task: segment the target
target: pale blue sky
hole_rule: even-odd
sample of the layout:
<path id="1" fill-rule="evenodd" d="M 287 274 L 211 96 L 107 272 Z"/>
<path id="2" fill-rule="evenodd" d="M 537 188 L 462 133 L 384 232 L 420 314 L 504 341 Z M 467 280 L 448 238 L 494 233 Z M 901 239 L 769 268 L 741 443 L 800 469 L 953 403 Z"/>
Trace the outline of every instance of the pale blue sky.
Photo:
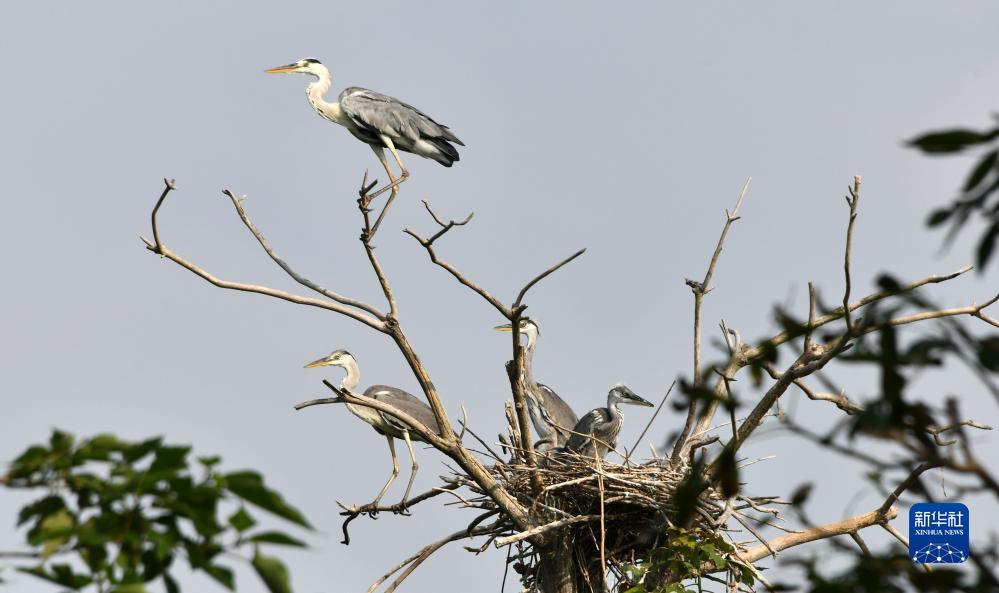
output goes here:
<path id="1" fill-rule="evenodd" d="M 945 255 L 922 223 L 929 208 L 952 195 L 971 160 L 925 158 L 901 145 L 918 131 L 958 123 L 985 125 L 999 98 L 999 7 L 995 3 L 847 2 L 820 8 L 807 3 L 492 3 L 176 3 L 7 1 L 0 10 L 0 62 L 6 79 L 0 96 L 0 259 L 6 279 L 0 310 L 0 461 L 59 427 L 81 434 L 110 430 L 135 438 L 159 433 L 224 457 L 228 468 L 257 467 L 321 528 L 312 552 L 286 554 L 298 592 L 357 591 L 427 540 L 466 524 L 468 517 L 429 506 L 409 517 L 354 522 L 354 545 L 340 546 L 336 499 L 363 503 L 377 491 L 390 469 L 383 441 L 342 409 L 291 410 L 295 402 L 323 394 L 319 379 L 338 375 L 301 369 L 302 364 L 342 346 L 359 358 L 363 384 L 388 383 L 416 391 L 416 384 L 389 340 L 343 318 L 258 297 L 220 291 L 143 249 L 139 241 L 164 176 L 176 177 L 180 189 L 163 209 L 162 234 L 168 245 L 226 278 L 292 287 L 246 234 L 220 189 L 247 194 L 246 208 L 280 253 L 311 279 L 374 301 L 379 293 L 359 246 L 354 193 L 364 169 L 379 167 L 369 149 L 311 111 L 304 98 L 305 78 L 264 76 L 263 69 L 312 55 L 331 67 L 334 94 L 347 85 L 365 86 L 413 103 L 453 129 L 468 145 L 453 170 L 411 156 L 409 181 L 377 241 L 400 301 L 402 318 L 453 415 L 463 403 L 482 435 L 500 430 L 508 340 L 492 331 L 496 312 L 435 267 L 400 228 L 431 229 L 418 200 L 428 197 L 443 217 L 477 212 L 473 224 L 439 242 L 439 252 L 506 300 L 533 274 L 583 245 L 588 254 L 531 292 L 529 313 L 542 325 L 536 372 L 580 411 L 596 406 L 619 379 L 650 400 L 690 367 L 690 294 L 682 279 L 702 275 L 724 217 L 747 175 L 755 177 L 740 221 L 733 230 L 704 312 L 709 336 L 721 317 L 749 338 L 771 333 L 771 306 L 777 301 L 803 309 L 808 280 L 833 302 L 840 293 L 845 187 L 855 173 L 865 177 L 855 243 L 855 295 L 865 291 L 883 269 L 908 279 L 957 269 L 970 261 L 970 236 Z M 863 489 L 856 466 L 768 437 L 748 452 L 779 457 L 746 472 L 753 493 L 786 495 L 802 481 L 817 481 L 812 518 L 833 521 L 847 512 L 847 499 Z M 441 582 L 499 585 L 503 552 L 473 557 L 455 546 L 430 560 L 409 580 L 408 591 L 436 590 Z M 917 390 L 934 399 L 956 392 L 978 421 L 999 424 L 996 403 L 962 372 L 921 377 Z M 994 294 L 996 270 L 933 289 L 940 302 L 959 306 Z M 877 389 L 869 376 L 832 369 L 860 399 Z M 820 428 L 835 420 L 834 409 L 805 401 L 800 416 Z M 418 487 L 428 487 L 442 470 L 437 454 L 424 450 Z M 10 526 L 23 499 L 0 495 L 0 523 Z M 637 437 L 645 411 L 632 411 L 623 441 Z M 672 412 L 656 422 L 660 438 L 681 422 Z M 0 550 L 15 547 L 20 535 L 0 527 Z M 17 577 L 16 591 L 50 591 L 24 577 Z M 995 434 L 980 437 L 982 453 L 997 451 Z M 853 510 L 876 506 L 877 496 L 868 492 Z M 239 590 L 262 590 L 244 571 Z M 995 503 L 971 511 L 996 518 Z"/>

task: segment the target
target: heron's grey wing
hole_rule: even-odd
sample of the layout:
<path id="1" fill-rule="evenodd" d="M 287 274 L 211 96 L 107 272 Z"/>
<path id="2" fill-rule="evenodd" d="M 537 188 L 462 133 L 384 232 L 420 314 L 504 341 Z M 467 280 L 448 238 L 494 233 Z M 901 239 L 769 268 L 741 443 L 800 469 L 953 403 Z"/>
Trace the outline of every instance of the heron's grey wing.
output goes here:
<path id="1" fill-rule="evenodd" d="M 406 413 L 423 424 L 432 431 L 439 434 L 436 419 L 431 408 L 420 399 L 405 391 L 394 387 L 382 385 L 375 385 L 370 387 L 365 391 L 365 395 L 386 403 L 401 411 Z M 383 419 L 390 425 L 399 430 L 408 430 L 409 426 L 390 414 L 380 412 Z"/>
<path id="2" fill-rule="evenodd" d="M 575 426 L 565 445 L 565 449 L 578 453 L 590 442 L 590 434 L 601 424 L 606 421 L 606 414 L 604 408 L 597 408 L 584 415 Z"/>
<path id="3" fill-rule="evenodd" d="M 349 87 L 340 94 L 339 101 L 342 112 L 348 116 L 355 125 L 377 135 L 384 135 L 394 138 L 402 137 L 414 142 L 421 140 L 442 140 L 460 145 L 465 145 L 444 125 L 440 124 L 416 108 L 402 101 L 386 95 L 358 87 Z"/>
<path id="4" fill-rule="evenodd" d="M 547 413 L 560 432 L 568 434 L 566 430 L 575 426 L 578 422 L 578 418 L 572 408 L 548 386 L 539 383 L 538 386 Z"/>

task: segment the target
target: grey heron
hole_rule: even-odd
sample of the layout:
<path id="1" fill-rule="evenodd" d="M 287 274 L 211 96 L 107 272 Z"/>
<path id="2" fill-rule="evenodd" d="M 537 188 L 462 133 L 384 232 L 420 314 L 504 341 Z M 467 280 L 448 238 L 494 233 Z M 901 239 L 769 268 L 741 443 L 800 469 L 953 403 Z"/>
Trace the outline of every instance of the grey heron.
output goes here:
<path id="1" fill-rule="evenodd" d="M 345 403 L 349 411 L 373 427 L 375 431 L 386 437 L 391 455 L 393 468 L 390 477 L 370 506 L 376 506 L 400 472 L 395 451 L 394 439 L 403 439 L 406 443 L 412 462 L 410 479 L 401 503 L 405 505 L 419 467 L 412 446 L 411 440 L 424 441 L 419 435 L 410 433 L 409 427 L 395 417 L 370 407 Z M 416 419 L 432 431 L 439 433 L 435 416 L 428 405 L 406 391 L 394 387 L 382 385 L 373 385 L 364 390 L 364 395 L 378 401 L 384 402 Z M 339 366 L 347 372 L 339 385 L 342 390 L 352 392 L 359 385 L 360 373 L 356 360 L 347 350 L 339 349 L 324 357 L 305 365 L 305 369 L 326 366 Z"/>
<path id="2" fill-rule="evenodd" d="M 572 408 L 549 387 L 536 381 L 533 374 L 533 360 L 539 334 L 539 327 L 531 318 L 523 317 L 519 321 L 520 334 L 526 337 L 522 378 L 524 384 L 530 418 L 539 438 L 538 443 L 534 446 L 541 452 L 564 445 L 571 434 L 571 429 L 579 420 Z M 512 331 L 512 324 L 496 326 L 495 330 L 508 332 Z"/>
<path id="3" fill-rule="evenodd" d="M 575 426 L 571 435 L 565 445 L 565 450 L 592 459 L 596 453 L 601 459 L 605 457 L 609 450 L 615 447 L 624 419 L 618 404 L 630 404 L 653 407 L 654 404 L 640 397 L 625 385 L 617 384 L 608 392 L 607 406 L 597 408 L 584 415 Z"/>
<path id="4" fill-rule="evenodd" d="M 306 94 L 309 102 L 318 114 L 329 121 L 342 125 L 354 136 L 371 147 L 387 173 L 390 184 L 374 195 L 390 187 L 393 191 L 375 225 L 375 230 L 397 193 L 397 187 L 410 176 L 397 150 L 413 153 L 433 160 L 447 167 L 459 160 L 459 153 L 453 144 L 465 146 L 445 125 L 440 124 L 413 106 L 392 97 L 359 87 L 348 87 L 341 92 L 336 103 L 324 101 L 323 96 L 330 88 L 332 81 L 329 70 L 315 58 L 305 58 L 297 62 L 269 69 L 265 73 L 297 73 L 309 75 L 317 79 L 307 86 Z M 398 179 L 394 176 L 384 152 L 387 147 L 401 170 Z"/>

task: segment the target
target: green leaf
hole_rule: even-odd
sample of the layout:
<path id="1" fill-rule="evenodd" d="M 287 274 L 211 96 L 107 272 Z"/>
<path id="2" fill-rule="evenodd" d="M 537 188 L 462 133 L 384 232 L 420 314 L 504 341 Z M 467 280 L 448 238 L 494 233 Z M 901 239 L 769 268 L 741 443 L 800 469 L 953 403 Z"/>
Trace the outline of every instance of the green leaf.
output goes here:
<path id="1" fill-rule="evenodd" d="M 72 533 L 76 520 L 75 516 L 65 509 L 61 509 L 40 520 L 36 527 L 31 530 L 28 535 L 28 542 L 32 545 L 40 545 L 47 542 L 54 542 L 53 547 L 47 546 L 42 555 L 46 557 L 68 540 L 68 536 Z"/>
<path id="2" fill-rule="evenodd" d="M 163 437 L 155 437 L 147 440 L 140 443 L 127 446 L 124 452 L 124 456 L 126 461 L 133 463 L 144 457 L 159 447 Z"/>
<path id="3" fill-rule="evenodd" d="M 50 445 L 52 452 L 66 452 L 71 448 L 74 442 L 74 438 L 71 434 L 58 430 L 54 430 L 49 440 Z"/>
<path id="4" fill-rule="evenodd" d="M 256 522 L 250 514 L 245 509 L 241 507 L 237 512 L 230 516 L 228 520 L 229 524 L 239 532 L 243 532 L 256 524 Z"/>
<path id="5" fill-rule="evenodd" d="M 168 574 L 164 574 L 163 577 L 164 582 L 167 593 L 181 593 L 181 590 L 177 582 Z"/>
<path id="6" fill-rule="evenodd" d="M 254 555 L 252 562 L 254 568 L 266 586 L 270 593 L 292 593 L 287 569 L 280 561 L 275 558 L 263 555 L 257 551 Z"/>
<path id="7" fill-rule="evenodd" d="M 984 155 L 979 161 L 969 175 L 964 186 L 963 191 L 968 192 L 977 186 L 988 174 L 994 168 L 999 156 L 999 150 L 992 150 Z"/>
<path id="8" fill-rule="evenodd" d="M 129 583 L 127 584 L 122 584 L 111 590 L 111 593 L 146 593 L 146 589 L 143 583 Z"/>
<path id="9" fill-rule="evenodd" d="M 909 144 L 927 153 L 940 154 L 956 152 L 973 145 L 989 141 L 993 137 L 992 134 L 983 134 L 976 131 L 964 129 L 954 129 L 938 132 L 932 132 L 911 140 Z"/>
<path id="10" fill-rule="evenodd" d="M 81 574 L 75 574 L 72 569 L 68 564 L 55 564 L 51 566 L 51 571 L 47 571 L 44 566 L 40 566 L 29 568 L 17 567 L 17 571 L 27 574 L 76 590 L 84 588 L 92 583 L 91 578 Z"/>
<path id="11" fill-rule="evenodd" d="M 198 461 L 204 466 L 208 468 L 213 467 L 217 465 L 221 462 L 221 457 L 217 456 L 206 456 L 202 457 L 197 457 Z"/>
<path id="12" fill-rule="evenodd" d="M 790 496 L 790 505 L 799 507 L 804 504 L 809 497 L 813 487 L 813 483 L 809 482 L 797 487 Z"/>
<path id="13" fill-rule="evenodd" d="M 34 466 L 42 461 L 49 454 L 49 449 L 43 446 L 36 445 L 30 447 L 15 459 L 13 463 L 13 469 L 21 469 L 21 466 Z"/>
<path id="14" fill-rule="evenodd" d="M 927 219 L 926 225 L 929 227 L 935 227 L 940 225 L 947 221 L 954 213 L 954 209 L 947 207 L 943 207 L 933 211 Z"/>
<path id="15" fill-rule="evenodd" d="M 313 528 L 299 511 L 285 502 L 281 495 L 267 487 L 259 473 L 251 471 L 232 472 L 224 476 L 225 484 L 230 492 L 261 508 L 311 530 Z"/>
<path id="16" fill-rule="evenodd" d="M 717 476 L 720 482 L 721 490 L 722 494 L 727 498 L 733 497 L 738 494 L 740 489 L 739 474 L 735 452 L 731 447 L 725 447 L 719 456 Z"/>
<path id="17" fill-rule="evenodd" d="M 976 256 L 979 273 L 983 270 L 991 257 L 995 247 L 997 239 L 999 239 L 999 220 L 990 227 L 983 236 L 978 246 Z"/>
<path id="18" fill-rule="evenodd" d="M 58 511 L 65 509 L 65 502 L 60 496 L 54 495 L 49 495 L 22 508 L 19 512 L 17 526 L 20 526 L 37 516 L 45 517 Z"/>
<path id="19" fill-rule="evenodd" d="M 999 334 L 995 334 L 983 338 L 978 341 L 978 358 L 983 367 L 990 371 L 999 373 Z"/>
<path id="20" fill-rule="evenodd" d="M 634 586 L 626 590 L 624 593 L 646 593 L 646 589 L 645 589 L 644 585 L 639 584 L 639 585 Z"/>
<path id="21" fill-rule="evenodd" d="M 280 532 L 274 531 L 269 531 L 256 534 L 248 538 L 247 541 L 259 543 L 267 543 L 271 544 L 292 546 L 304 548 L 308 546 L 302 541 Z"/>
<path id="22" fill-rule="evenodd" d="M 162 446 L 156 450 L 155 456 L 154 460 L 149 469 L 149 473 L 164 472 L 174 472 L 187 468 L 186 457 L 192 448 L 183 446 Z"/>
<path id="23" fill-rule="evenodd" d="M 218 582 L 230 590 L 235 590 L 234 574 L 230 568 L 218 565 L 209 565 L 201 566 L 201 569 Z"/>

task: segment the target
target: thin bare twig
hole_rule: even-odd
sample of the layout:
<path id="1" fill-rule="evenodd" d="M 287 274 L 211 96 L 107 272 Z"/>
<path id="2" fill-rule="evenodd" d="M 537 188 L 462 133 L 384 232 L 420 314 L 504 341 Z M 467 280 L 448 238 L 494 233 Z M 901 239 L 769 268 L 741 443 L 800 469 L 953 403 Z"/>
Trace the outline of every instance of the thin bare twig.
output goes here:
<path id="1" fill-rule="evenodd" d="M 175 179 L 164 178 L 164 189 L 154 207 L 151 214 L 151 223 L 155 244 L 154 252 L 161 255 L 164 253 L 158 231 L 157 218 L 158 212 L 166 197 L 171 191 L 176 189 L 176 184 Z"/>
<path id="2" fill-rule="evenodd" d="M 810 399 L 814 401 L 828 401 L 834 404 L 846 413 L 850 415 L 863 411 L 864 407 L 854 402 L 843 393 L 839 394 L 815 391 L 801 379 L 794 379 L 793 384 L 798 388 Z M 776 380 L 782 376 L 782 373 L 775 368 L 772 364 L 768 363 L 762 366 L 766 370 L 770 377 Z"/>
<path id="3" fill-rule="evenodd" d="M 330 310 L 354 319 L 380 332 L 386 332 L 386 327 L 382 320 L 338 302 L 304 296 L 264 286 L 227 281 L 217 277 L 168 249 L 162 241 L 158 228 L 158 212 L 170 190 L 175 188 L 174 180 L 165 180 L 166 187 L 153 209 L 152 218 L 152 229 L 155 242 L 140 237 L 148 249 L 172 261 L 218 287 L 227 289 L 260 294 L 299 304 Z"/>
<path id="4" fill-rule="evenodd" d="M 738 553 L 739 558 L 745 562 L 754 562 L 774 553 L 796 546 L 814 541 L 855 532 L 868 526 L 879 525 L 888 528 L 892 527 L 886 522 L 897 517 L 897 512 L 892 506 L 886 514 L 882 514 L 878 509 L 865 514 L 815 527 L 798 533 L 790 534 L 770 540 L 767 545 L 756 546 L 747 551 Z"/>
<path id="5" fill-rule="evenodd" d="M 337 302 L 364 310 L 380 319 L 384 319 L 385 315 L 375 307 L 356 299 L 344 296 L 317 284 L 295 272 L 286 261 L 277 254 L 269 243 L 247 214 L 242 203 L 246 196 L 238 197 L 229 189 L 224 189 L 222 193 L 229 197 L 240 219 L 262 247 L 268 256 L 292 278 L 297 282 Z"/>
<path id="6" fill-rule="evenodd" d="M 958 422 L 953 423 L 938 427 L 932 426 L 925 429 L 926 432 L 932 435 L 937 445 L 944 446 L 948 446 L 957 442 L 957 439 L 947 440 L 941 440 L 940 433 L 954 430 L 962 426 L 967 426 L 983 430 L 993 430 L 993 426 L 981 424 L 971 419 L 965 419 Z"/>
<path id="7" fill-rule="evenodd" d="M 529 290 L 540 281 L 577 258 L 586 252 L 586 248 L 582 248 L 568 257 L 555 264 L 529 281 L 521 290 L 518 294 L 511 309 L 516 309 L 520 307 L 524 298 Z"/>
<path id="8" fill-rule="evenodd" d="M 850 313 L 849 302 L 851 287 L 851 281 L 850 266 L 853 232 L 855 221 L 857 217 L 857 211 L 860 194 L 861 176 L 858 175 L 854 177 L 854 182 L 853 186 L 848 188 L 849 194 L 846 198 L 847 203 L 850 208 L 846 239 L 844 262 L 845 286 L 843 300 L 842 299 L 844 314 L 848 335 L 852 335 L 854 331 L 854 327 Z"/>
<path id="9" fill-rule="evenodd" d="M 815 322 L 816 308 L 816 294 L 814 286 L 812 282 L 808 282 L 809 304 L 808 323 L 805 334 L 803 351 L 806 352 L 810 350 L 812 342 L 812 330 Z"/>
<path id="10" fill-rule="evenodd" d="M 520 541 L 545 534 L 553 530 L 570 525 L 582 522 L 600 520 L 600 514 L 593 514 L 591 515 L 578 515 L 569 517 L 538 526 L 526 531 L 509 536 L 496 539 L 494 543 L 495 548 L 499 548 Z"/>
<path id="11" fill-rule="evenodd" d="M 636 440 L 632 448 L 628 449 L 625 456 L 625 464 L 627 464 L 631 456 L 637 448 L 659 413 L 661 411 L 666 400 L 675 386 L 677 380 L 674 380 L 668 388 L 653 415 L 647 423 L 645 427 Z"/>
<path id="12" fill-rule="evenodd" d="M 732 224 L 740 218 L 738 214 L 752 178 L 748 177 L 741 191 L 735 206 L 731 212 L 725 210 L 726 220 L 704 277 L 700 282 L 686 278 L 686 283 L 691 289 L 694 297 L 693 374 L 693 386 L 698 387 L 701 383 L 701 322 L 703 298 L 712 290 L 710 283 L 721 254 L 727 234 Z M 690 403 L 684 426 L 675 444 L 672 456 L 674 460 L 678 458 L 693 427 L 696 419 L 697 400 L 693 399 Z"/>
<path id="13" fill-rule="evenodd" d="M 395 566 L 387 573 L 375 581 L 369 588 L 366 593 L 372 593 L 386 580 L 393 574 L 405 566 L 408 567 L 389 586 L 384 593 L 391 593 L 421 564 L 435 552 L 448 543 L 488 533 L 495 529 L 495 524 L 470 530 L 462 529 L 440 539 L 425 546 L 415 554 Z"/>
<path id="14" fill-rule="evenodd" d="M 467 277 L 454 266 L 448 262 L 438 257 L 429 239 L 425 239 L 415 232 L 408 228 L 403 231 L 412 237 L 420 243 L 426 250 L 432 262 L 447 271 L 457 280 L 463 285 L 469 288 L 484 299 L 501 313 L 505 318 L 512 319 L 512 313 L 510 309 L 485 289 Z M 443 233 L 438 233 L 437 237 Z"/>

